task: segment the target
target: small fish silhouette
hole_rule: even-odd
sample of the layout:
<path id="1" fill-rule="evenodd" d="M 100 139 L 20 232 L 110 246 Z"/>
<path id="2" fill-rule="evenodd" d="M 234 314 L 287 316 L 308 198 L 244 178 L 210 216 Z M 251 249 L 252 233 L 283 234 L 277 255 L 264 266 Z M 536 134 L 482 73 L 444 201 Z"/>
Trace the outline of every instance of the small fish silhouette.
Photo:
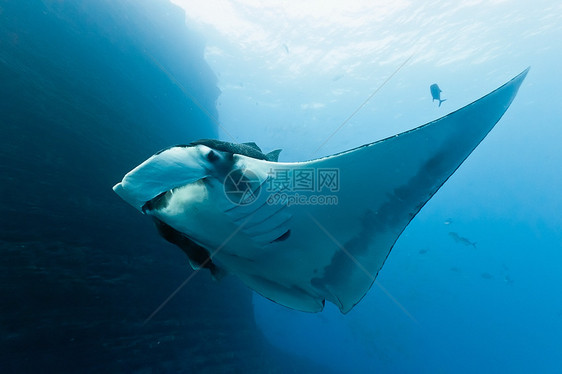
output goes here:
<path id="1" fill-rule="evenodd" d="M 442 99 L 441 100 L 440 95 L 442 91 L 436 83 L 435 83 L 430 86 L 430 90 L 432 97 L 433 100 L 432 101 L 438 100 L 439 102 L 439 107 L 440 107 L 442 102 L 446 101 L 446 99 Z"/>
<path id="2" fill-rule="evenodd" d="M 475 248 L 476 248 L 476 242 L 473 242 L 466 238 L 459 235 L 458 233 L 454 232 L 449 232 L 449 235 L 453 238 L 455 242 L 462 244 L 466 246 L 471 246 Z"/>

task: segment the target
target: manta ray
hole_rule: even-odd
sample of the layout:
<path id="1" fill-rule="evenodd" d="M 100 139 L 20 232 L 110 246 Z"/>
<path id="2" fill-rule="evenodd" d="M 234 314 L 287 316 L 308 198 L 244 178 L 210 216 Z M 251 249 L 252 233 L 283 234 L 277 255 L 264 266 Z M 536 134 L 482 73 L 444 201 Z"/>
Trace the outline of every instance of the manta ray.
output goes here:
<path id="1" fill-rule="evenodd" d="M 371 287 L 395 243 L 408 224 L 492 129 L 510 105 L 527 73 L 527 69 L 507 83 L 476 101 L 439 119 L 405 132 L 337 154 L 303 162 L 278 162 L 279 149 L 265 155 L 255 143 L 238 144 L 208 139 L 171 147 L 157 153 L 129 172 L 113 188 L 118 195 L 140 212 L 151 217 L 161 235 L 186 253 L 194 269 L 207 268 L 217 279 L 228 273 L 236 276 L 251 289 L 277 303 L 303 312 L 321 312 L 328 300 L 346 314 L 361 300 Z"/>

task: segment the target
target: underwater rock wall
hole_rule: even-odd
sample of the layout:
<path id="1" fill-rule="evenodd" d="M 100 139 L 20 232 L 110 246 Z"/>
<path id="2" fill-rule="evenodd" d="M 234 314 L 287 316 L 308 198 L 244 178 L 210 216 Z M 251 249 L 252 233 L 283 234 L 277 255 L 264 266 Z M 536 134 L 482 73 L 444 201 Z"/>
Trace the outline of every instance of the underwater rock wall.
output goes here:
<path id="1" fill-rule="evenodd" d="M 112 207 L 119 201 L 110 189 L 130 168 L 161 148 L 199 138 L 216 136 L 216 126 L 204 111 L 216 117 L 215 101 L 219 93 L 214 75 L 203 59 L 203 44 L 188 33 L 181 10 L 162 1 L 107 1 L 76 2 L 38 1 L 0 3 L 0 31 L 2 36 L 0 52 L 1 138 L 4 175 L 13 178 L 3 183 L 2 208 L 10 213 L 3 216 L 2 228 L 17 236 L 21 227 L 33 225 L 34 229 L 24 233 L 26 239 L 34 235 L 39 238 L 52 235 L 83 240 L 84 232 L 76 233 L 74 228 L 65 224 L 71 215 L 86 228 L 91 225 L 108 226 L 110 219 L 132 217 L 129 210 L 121 217 L 107 217 L 120 211 Z M 50 218 L 45 222 L 43 212 Z"/>
<path id="2" fill-rule="evenodd" d="M 219 94 L 216 77 L 203 59 L 203 43 L 185 27 L 183 11 L 165 1 L 144 0 L 36 1 L 0 1 L 0 254 L 0 372 L 165 372 L 258 371 L 277 372 L 284 359 L 271 355 L 253 320 L 250 291 L 228 277 L 218 285 L 205 273 L 198 274 L 147 324 L 143 322 L 191 273 L 186 257 L 178 249 L 160 239 L 150 221 L 121 201 L 110 188 L 130 169 L 160 149 L 175 144 L 217 135 L 215 102 Z"/>

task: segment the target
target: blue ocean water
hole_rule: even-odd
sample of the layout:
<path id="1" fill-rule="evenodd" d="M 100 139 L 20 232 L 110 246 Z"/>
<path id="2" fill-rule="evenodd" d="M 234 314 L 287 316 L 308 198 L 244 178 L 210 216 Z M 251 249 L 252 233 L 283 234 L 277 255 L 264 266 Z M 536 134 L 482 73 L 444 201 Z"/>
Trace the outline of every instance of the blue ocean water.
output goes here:
<path id="1" fill-rule="evenodd" d="M 526 4 L 506 1 L 412 2 L 348 2 L 344 4 L 273 2 L 266 5 L 250 1 L 213 2 L 148 0 L 65 2 L 35 0 L 26 2 L 0 1 L 0 210 L 0 293 L 0 367 L 2 372 L 334 372 L 385 373 L 560 372 L 562 365 L 562 271 L 562 172 L 560 85 L 558 40 L 562 39 L 562 8 L 557 2 L 544 0 Z M 331 304 L 316 315 L 286 309 L 252 292 L 233 277 L 214 283 L 207 274 L 198 274 L 150 319 L 146 320 L 192 272 L 183 253 L 159 238 L 149 221 L 118 199 L 110 189 L 126 172 L 163 147 L 207 137 L 237 142 L 254 141 L 266 151 L 282 147 L 281 161 L 299 161 L 331 154 L 405 131 L 452 112 L 501 85 L 530 65 L 531 70 L 514 102 L 501 121 L 409 225 L 396 244 L 368 295 L 346 316 Z M 438 83 L 446 100 L 439 108 L 431 99 L 429 85 Z"/>

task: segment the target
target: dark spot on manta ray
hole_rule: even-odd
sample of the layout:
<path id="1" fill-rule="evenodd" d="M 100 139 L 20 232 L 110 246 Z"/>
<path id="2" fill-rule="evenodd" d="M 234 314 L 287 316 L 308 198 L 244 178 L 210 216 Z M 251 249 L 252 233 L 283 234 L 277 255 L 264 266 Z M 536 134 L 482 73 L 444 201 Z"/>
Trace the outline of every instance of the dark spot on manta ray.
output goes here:
<path id="1" fill-rule="evenodd" d="M 394 189 L 392 194 L 388 195 L 386 202 L 382 204 L 377 212 L 367 209 L 362 216 L 360 229 L 357 234 L 343 245 L 353 256 L 360 256 L 366 253 L 373 238 L 389 229 L 401 232 L 429 199 L 420 196 L 420 191 L 426 191 L 431 188 L 436 178 L 445 173 L 451 161 L 446 156 L 450 151 L 450 147 L 437 152 L 422 165 L 416 174 L 403 185 Z M 328 289 L 333 285 L 344 282 L 352 273 L 356 265 L 345 252 L 339 251 L 334 254 L 330 264 L 324 270 L 322 278 L 316 277 L 311 279 L 311 284 L 321 289 Z M 398 212 L 403 212 L 409 210 L 408 218 L 405 222 Z M 423 201 L 423 203 L 415 204 L 416 201 Z M 387 251 L 386 257 L 391 252 Z M 374 276 L 378 274 L 379 268 Z"/>
<path id="2" fill-rule="evenodd" d="M 219 160 L 219 156 L 212 150 L 210 151 L 209 151 L 207 155 L 207 159 L 211 162 L 215 162 L 215 161 Z"/>
<path id="3" fill-rule="evenodd" d="M 291 231 L 290 229 L 288 230 L 280 236 L 271 242 L 271 243 L 284 241 L 285 240 L 289 238 L 291 233 Z"/>

